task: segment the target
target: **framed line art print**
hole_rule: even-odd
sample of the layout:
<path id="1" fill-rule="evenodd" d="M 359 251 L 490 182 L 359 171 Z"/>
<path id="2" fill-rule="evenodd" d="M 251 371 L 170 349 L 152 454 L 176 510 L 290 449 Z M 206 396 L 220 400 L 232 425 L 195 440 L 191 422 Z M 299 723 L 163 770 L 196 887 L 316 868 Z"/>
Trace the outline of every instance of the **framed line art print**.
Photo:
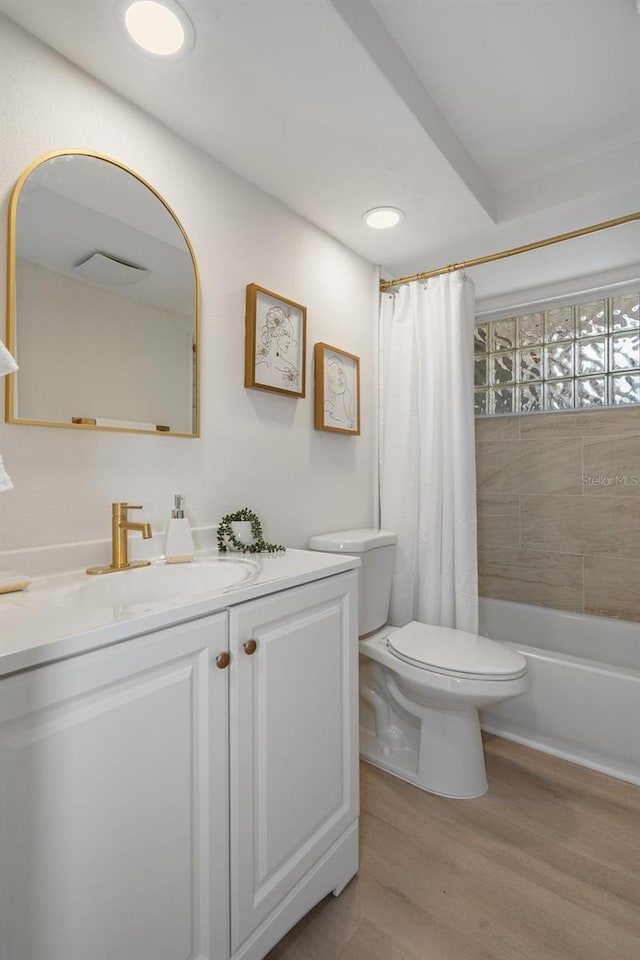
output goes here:
<path id="1" fill-rule="evenodd" d="M 296 398 L 305 397 L 306 317 L 306 307 L 287 298 L 252 283 L 247 286 L 246 301 L 245 378 L 245 387 L 264 390 Z"/>
<path id="2" fill-rule="evenodd" d="M 353 435 L 360 435 L 360 362 L 359 357 L 324 343 L 316 343 L 315 348 L 315 428 L 324 431 Z"/>

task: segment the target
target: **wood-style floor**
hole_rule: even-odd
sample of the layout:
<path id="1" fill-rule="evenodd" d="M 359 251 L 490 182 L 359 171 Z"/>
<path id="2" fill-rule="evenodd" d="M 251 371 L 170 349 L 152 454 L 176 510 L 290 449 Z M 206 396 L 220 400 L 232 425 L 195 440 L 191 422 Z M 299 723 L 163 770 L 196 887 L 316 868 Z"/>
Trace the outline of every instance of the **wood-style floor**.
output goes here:
<path id="1" fill-rule="evenodd" d="M 640 960 L 640 788 L 495 737 L 487 737 L 485 742 L 490 792 L 478 800 L 454 801 L 430 795 L 363 762 L 361 769 L 361 871 L 339 898 L 327 897 L 270 952 L 267 960 Z"/>

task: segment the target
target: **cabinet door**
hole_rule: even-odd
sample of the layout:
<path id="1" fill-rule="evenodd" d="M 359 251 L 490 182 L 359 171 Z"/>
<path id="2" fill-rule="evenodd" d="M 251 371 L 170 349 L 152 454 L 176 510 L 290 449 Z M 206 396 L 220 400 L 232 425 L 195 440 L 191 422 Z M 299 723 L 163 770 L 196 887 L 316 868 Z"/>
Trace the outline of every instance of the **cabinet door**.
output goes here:
<path id="1" fill-rule="evenodd" d="M 222 613 L 0 680 L 0 960 L 215 960 L 228 956 L 227 747 L 228 723 L 228 669 L 217 669 L 214 656 L 227 649 L 226 615 Z"/>
<path id="2" fill-rule="evenodd" d="M 354 571 L 239 606 L 230 611 L 230 645 L 233 659 L 230 677 L 231 868 L 232 953 L 290 891 L 358 816 L 357 716 L 357 576 Z M 255 641 L 255 653 L 246 653 L 244 644 Z"/>

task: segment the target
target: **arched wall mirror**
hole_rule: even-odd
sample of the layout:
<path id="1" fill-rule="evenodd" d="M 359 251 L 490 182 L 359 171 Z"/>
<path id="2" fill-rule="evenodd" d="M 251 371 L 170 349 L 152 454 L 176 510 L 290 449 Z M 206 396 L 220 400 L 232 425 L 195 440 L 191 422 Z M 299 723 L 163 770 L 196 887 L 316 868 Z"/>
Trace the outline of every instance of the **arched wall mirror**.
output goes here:
<path id="1" fill-rule="evenodd" d="M 199 288 L 197 268 L 191 245 L 175 214 L 149 183 L 119 162 L 89 152 L 67 151 L 41 157 L 24 172 L 13 191 L 9 214 L 7 345 L 19 364 L 19 371 L 7 377 L 6 418 L 7 422 L 87 429 L 118 430 L 193 437 L 199 435 L 198 372 L 199 340 Z"/>

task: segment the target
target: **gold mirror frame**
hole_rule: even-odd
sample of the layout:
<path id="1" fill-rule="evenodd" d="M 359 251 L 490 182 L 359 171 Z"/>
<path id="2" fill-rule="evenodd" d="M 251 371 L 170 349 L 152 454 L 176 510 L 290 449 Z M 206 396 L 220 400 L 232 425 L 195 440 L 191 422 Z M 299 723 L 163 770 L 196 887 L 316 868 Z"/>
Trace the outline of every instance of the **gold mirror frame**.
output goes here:
<path id="1" fill-rule="evenodd" d="M 128 166 L 107 156 L 87 150 L 69 149 L 47 153 L 30 164 L 20 176 L 11 194 L 8 218 L 6 321 L 6 347 L 15 356 L 16 346 L 16 230 L 18 201 L 24 184 L 37 167 L 54 158 L 68 156 L 90 157 L 109 163 L 131 175 L 156 196 L 174 220 L 184 239 L 193 263 L 195 283 L 195 348 L 194 381 L 195 407 L 193 432 L 187 433 L 168 430 L 148 430 L 125 427 L 100 426 L 95 424 L 21 418 L 14 415 L 15 373 L 8 374 L 5 378 L 5 422 L 15 424 L 64 428 L 76 430 L 95 430 L 107 432 L 144 434 L 150 436 L 194 438 L 200 438 L 200 276 L 194 251 L 188 236 L 179 219 L 169 204 L 150 182 Z"/>

